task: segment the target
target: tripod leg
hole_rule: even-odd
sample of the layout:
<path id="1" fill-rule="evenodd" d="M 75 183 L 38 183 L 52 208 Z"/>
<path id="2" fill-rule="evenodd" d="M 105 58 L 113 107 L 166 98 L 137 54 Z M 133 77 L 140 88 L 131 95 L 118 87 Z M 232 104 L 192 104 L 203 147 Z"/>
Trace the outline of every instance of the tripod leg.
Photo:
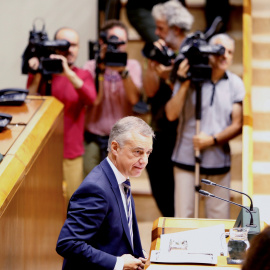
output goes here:
<path id="1" fill-rule="evenodd" d="M 195 190 L 194 188 L 195 196 L 194 213 L 194 217 L 197 218 L 199 217 L 199 195 L 198 191 L 200 188 L 200 161 L 201 163 L 200 156 L 200 152 L 201 151 L 197 150 L 195 152 Z M 197 120 L 196 123 L 196 134 L 199 134 L 200 130 L 200 120 Z"/>
<path id="2" fill-rule="evenodd" d="M 200 165 L 201 161 L 200 154 L 200 150 L 196 150 L 195 153 L 195 191 L 194 189 L 195 195 L 194 214 L 195 218 L 198 218 L 199 214 L 199 195 L 198 191 L 200 188 Z M 199 82 L 195 84 L 196 90 L 196 106 L 195 110 L 196 120 L 196 134 L 197 136 L 200 132 L 201 111 L 201 96 L 202 98 L 201 87 L 202 87 L 201 82 Z"/>

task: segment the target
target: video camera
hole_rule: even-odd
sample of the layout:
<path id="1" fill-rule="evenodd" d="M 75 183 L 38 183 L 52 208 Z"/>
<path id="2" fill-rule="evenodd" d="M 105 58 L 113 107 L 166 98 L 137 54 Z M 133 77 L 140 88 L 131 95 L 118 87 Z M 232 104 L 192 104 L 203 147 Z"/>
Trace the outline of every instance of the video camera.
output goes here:
<path id="1" fill-rule="evenodd" d="M 45 30 L 45 24 L 43 23 L 42 31 L 36 31 L 35 24 L 34 22 L 32 31 L 30 31 L 29 42 L 22 56 L 22 74 L 35 73 L 39 72 L 46 75 L 63 72 L 62 61 L 59 59 L 51 59 L 48 57 L 52 54 L 57 54 L 61 51 L 62 52 L 67 52 L 70 46 L 69 42 L 65 40 L 56 40 L 50 41 L 47 34 Z M 32 57 L 37 57 L 39 60 L 39 66 L 37 70 L 30 69 L 28 62 Z"/>
<path id="2" fill-rule="evenodd" d="M 146 43 L 143 49 L 142 48 L 142 53 L 145 57 L 149 59 L 157 62 L 165 66 L 171 66 L 176 56 L 174 52 L 169 48 L 166 46 L 162 46 L 162 50 L 161 50 L 156 46 L 152 43 Z"/>
<path id="3" fill-rule="evenodd" d="M 126 66 L 127 64 L 127 54 L 128 53 L 119 51 L 118 46 L 126 43 L 124 41 L 120 41 L 117 36 L 114 35 L 107 39 L 106 33 L 105 32 L 101 32 L 100 34 L 100 38 L 106 45 L 107 43 L 107 47 L 104 59 L 101 59 L 100 54 L 100 44 L 97 42 L 90 42 L 90 59 L 96 58 L 97 63 L 103 63 L 107 66 L 112 66 L 117 67 Z M 94 55 L 94 57 L 91 56 Z"/>
<path id="4" fill-rule="evenodd" d="M 202 82 L 211 79 L 212 68 L 209 64 L 209 55 L 222 55 L 225 53 L 225 49 L 222 45 L 218 44 L 209 44 L 208 41 L 214 34 L 220 26 L 222 22 L 220 17 L 217 17 L 209 29 L 205 34 L 200 31 L 197 31 L 188 35 L 186 39 L 182 45 L 181 45 L 179 54 L 175 59 L 173 68 L 170 76 L 170 80 L 174 83 L 177 78 L 182 79 L 177 76 L 177 71 L 180 64 L 187 57 L 190 67 L 186 77 L 195 82 Z"/>
<path id="5" fill-rule="evenodd" d="M 187 58 L 190 66 L 189 70 L 187 74 L 187 78 L 189 78 L 193 81 L 203 81 L 207 80 L 211 78 L 212 69 L 210 65 L 208 64 L 209 60 L 209 55 L 222 55 L 226 52 L 223 46 L 218 44 L 214 45 L 209 45 L 206 40 L 203 33 L 198 31 L 188 36 L 185 42 L 182 46 L 179 55 L 176 57 L 170 78 L 172 82 L 175 82 L 177 75 L 177 71 L 180 64 L 185 58 Z"/>

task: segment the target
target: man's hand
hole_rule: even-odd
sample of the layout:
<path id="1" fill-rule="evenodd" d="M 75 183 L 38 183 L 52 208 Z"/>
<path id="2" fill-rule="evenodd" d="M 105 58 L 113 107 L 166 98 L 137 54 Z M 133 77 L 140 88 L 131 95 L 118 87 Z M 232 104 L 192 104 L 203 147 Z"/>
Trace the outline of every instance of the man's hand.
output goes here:
<path id="1" fill-rule="evenodd" d="M 165 80 L 168 79 L 173 66 L 165 66 L 155 61 L 148 59 L 148 66 L 149 70 L 153 71 L 157 74 L 159 78 L 161 78 Z"/>
<path id="2" fill-rule="evenodd" d="M 69 73 L 72 72 L 72 71 L 69 66 L 67 62 L 67 58 L 62 55 L 56 54 L 51 54 L 50 57 L 50 59 L 58 59 L 62 61 L 63 72 L 62 75 L 68 76 Z"/>
<path id="3" fill-rule="evenodd" d="M 28 62 L 29 67 L 33 70 L 37 70 L 39 66 L 39 59 L 37 57 L 33 57 L 29 59 Z"/>
<path id="4" fill-rule="evenodd" d="M 142 258 L 137 259 L 133 256 L 129 254 L 125 254 L 120 257 L 122 257 L 124 261 L 124 265 L 123 270 L 134 270 L 139 269 L 137 270 L 142 270 L 144 269 L 144 265 L 146 261 L 146 259 Z"/>
<path id="5" fill-rule="evenodd" d="M 155 70 L 160 78 L 164 79 L 165 80 L 169 79 L 170 74 L 173 66 L 165 66 L 161 64 L 157 64 L 159 65 L 156 65 Z"/>
<path id="6" fill-rule="evenodd" d="M 49 56 L 51 57 L 49 58 L 54 59 L 58 59 L 62 60 L 62 62 L 63 72 L 60 74 L 67 77 L 74 87 L 76 89 L 78 89 L 82 87 L 83 86 L 83 82 L 69 66 L 67 61 L 66 57 L 57 54 L 53 54 Z"/>
<path id="7" fill-rule="evenodd" d="M 162 48 L 166 46 L 166 42 L 162 39 L 160 39 L 158 40 L 153 43 L 154 45 L 155 46 L 161 51 L 164 49 Z"/>
<path id="8" fill-rule="evenodd" d="M 212 136 L 210 135 L 205 134 L 204 132 L 200 132 L 199 134 L 194 136 L 193 138 L 194 150 L 202 150 L 214 144 L 214 140 Z"/>
<path id="9" fill-rule="evenodd" d="M 187 73 L 189 69 L 190 66 L 189 65 L 188 59 L 186 57 L 180 64 L 178 68 L 177 73 L 178 76 L 183 78 L 187 78 Z"/>

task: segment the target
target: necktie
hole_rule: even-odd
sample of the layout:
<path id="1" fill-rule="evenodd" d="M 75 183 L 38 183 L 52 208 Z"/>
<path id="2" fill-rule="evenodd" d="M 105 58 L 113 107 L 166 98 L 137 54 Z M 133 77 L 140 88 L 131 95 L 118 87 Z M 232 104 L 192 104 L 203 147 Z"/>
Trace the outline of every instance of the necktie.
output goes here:
<path id="1" fill-rule="evenodd" d="M 123 181 L 124 189 L 127 199 L 127 213 L 128 213 L 127 217 L 128 221 L 128 225 L 132 242 L 133 242 L 133 236 L 132 219 L 132 215 L 131 198 L 131 187 L 129 179 L 127 179 L 124 183 Z"/>

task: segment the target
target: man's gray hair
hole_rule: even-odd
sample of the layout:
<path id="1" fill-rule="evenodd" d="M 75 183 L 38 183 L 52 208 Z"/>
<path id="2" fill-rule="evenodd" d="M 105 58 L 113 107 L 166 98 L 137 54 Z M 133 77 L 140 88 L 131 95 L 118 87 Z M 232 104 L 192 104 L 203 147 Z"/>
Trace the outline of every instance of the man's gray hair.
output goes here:
<path id="1" fill-rule="evenodd" d="M 215 44 L 215 41 L 219 39 L 222 41 L 228 41 L 232 42 L 234 47 L 235 47 L 235 43 L 234 39 L 227 34 L 223 33 L 218 33 L 220 34 L 217 34 L 211 37 L 209 41 L 210 46 L 211 45 Z"/>
<path id="2" fill-rule="evenodd" d="M 108 148 L 107 149 L 109 153 L 111 151 L 111 147 L 110 147 L 113 140 L 117 141 L 121 148 L 122 147 L 123 147 L 128 139 L 131 132 L 133 132 L 146 136 L 150 136 L 154 139 L 154 133 L 152 129 L 145 121 L 140 118 L 132 116 L 127 116 L 117 121 L 112 128 L 111 132 L 110 133 L 108 144 Z"/>
<path id="3" fill-rule="evenodd" d="M 191 28 L 193 23 L 193 17 L 190 13 L 179 1 L 175 0 L 171 0 L 164 3 L 161 3 L 154 6 L 152 10 L 152 16 L 153 16 L 155 20 L 166 20 L 168 24 L 169 28 L 175 26 L 179 28 L 184 31 L 190 31 Z"/>

